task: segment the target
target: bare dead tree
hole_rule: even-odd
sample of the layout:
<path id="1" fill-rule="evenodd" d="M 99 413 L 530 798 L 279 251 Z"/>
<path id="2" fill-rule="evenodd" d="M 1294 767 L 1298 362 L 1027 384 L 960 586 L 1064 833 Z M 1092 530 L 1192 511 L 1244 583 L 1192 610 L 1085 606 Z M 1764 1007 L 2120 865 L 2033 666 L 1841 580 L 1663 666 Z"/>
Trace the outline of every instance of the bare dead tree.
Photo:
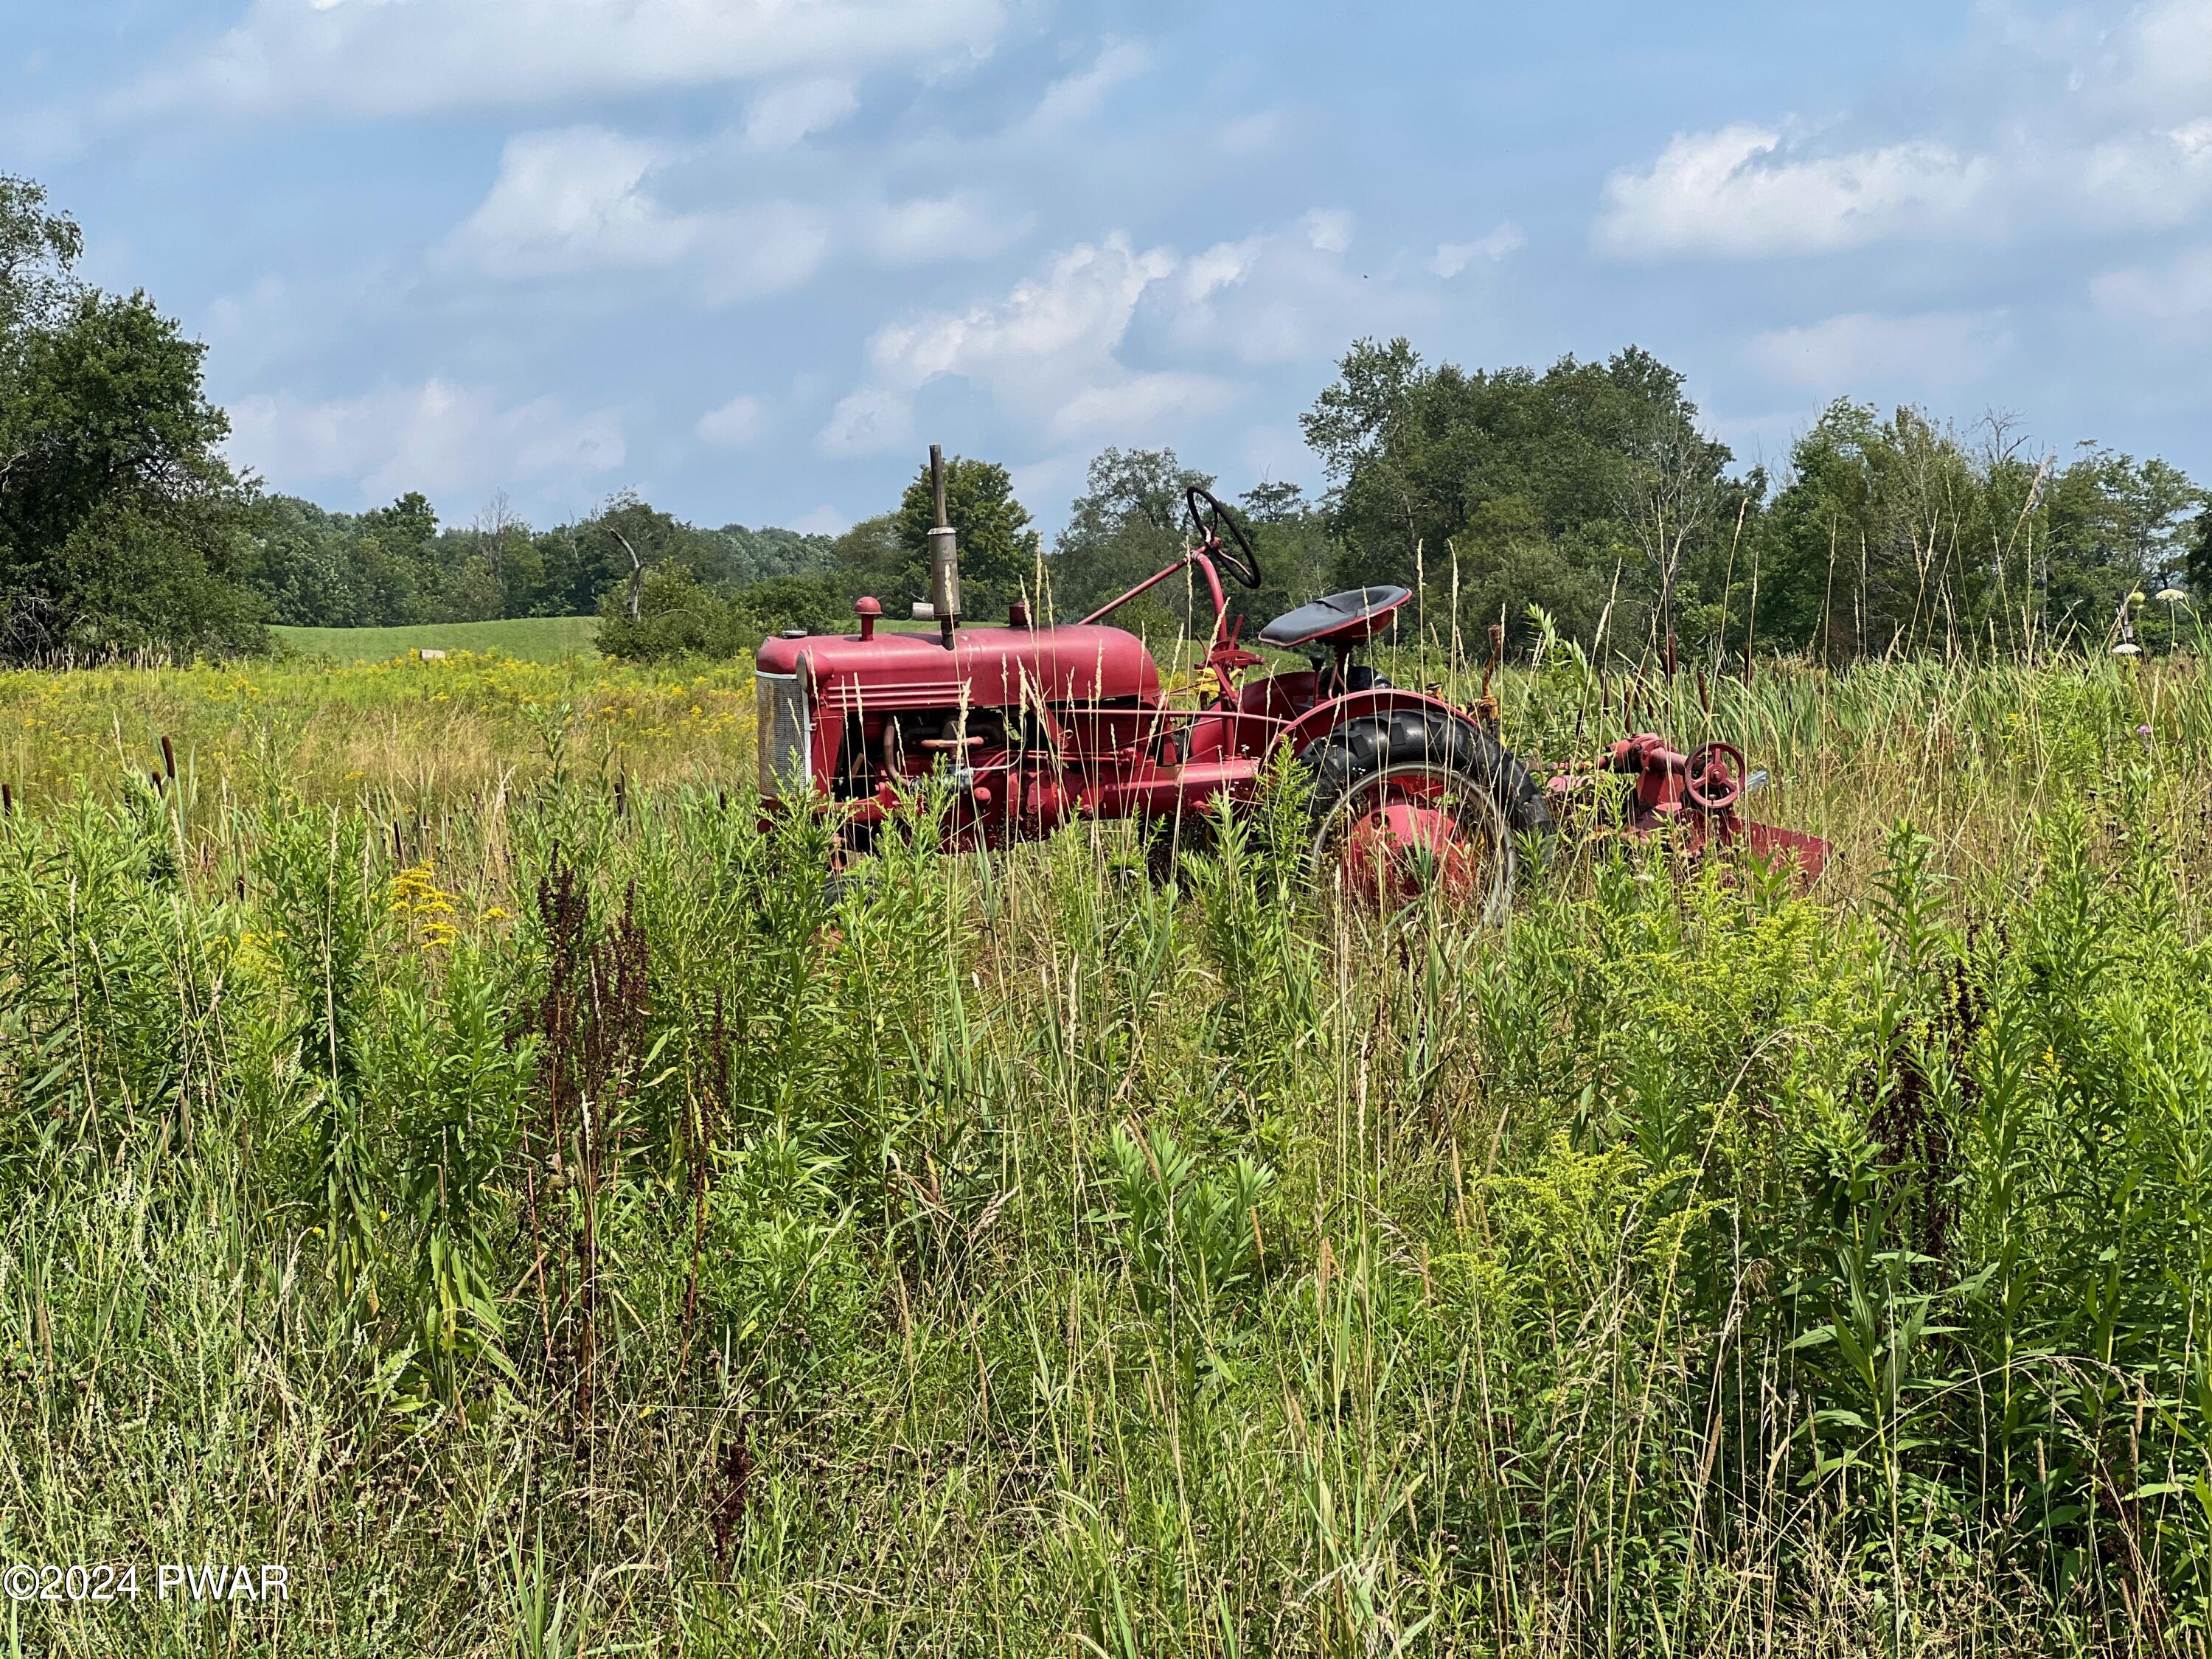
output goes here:
<path id="1" fill-rule="evenodd" d="M 519 523 L 507 493 L 502 489 L 495 491 L 483 509 L 477 514 L 475 526 L 479 551 L 485 561 L 496 590 L 504 597 L 506 587 L 506 556 L 507 539 Z"/>
<path id="2" fill-rule="evenodd" d="M 636 550 L 622 533 L 610 526 L 610 532 L 629 556 L 633 566 L 627 589 L 627 608 L 629 618 L 633 622 L 639 621 L 641 613 L 641 586 L 644 565 Z"/>
<path id="3" fill-rule="evenodd" d="M 1668 672 L 1674 667 L 1674 593 L 1688 547 L 1712 517 L 1717 503 L 1717 483 L 1705 462 L 1708 445 L 1686 424 L 1669 422 L 1643 445 L 1636 475 L 1623 504 L 1623 514 L 1657 581 L 1656 642 Z"/>

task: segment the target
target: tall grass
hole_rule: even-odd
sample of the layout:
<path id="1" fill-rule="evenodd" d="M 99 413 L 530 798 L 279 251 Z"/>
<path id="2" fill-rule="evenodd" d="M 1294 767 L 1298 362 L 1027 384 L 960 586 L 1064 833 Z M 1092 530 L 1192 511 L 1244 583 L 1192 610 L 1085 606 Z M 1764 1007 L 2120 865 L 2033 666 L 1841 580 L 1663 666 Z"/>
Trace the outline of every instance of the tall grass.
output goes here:
<path id="1" fill-rule="evenodd" d="M 654 769 L 605 765 L 587 711 L 471 704 L 491 767 L 409 752 L 425 675 L 284 679 L 259 732 L 182 724 L 173 768 L 125 738 L 126 765 L 19 793 L 0 851 L 0 1559 L 284 1563 L 289 1606 L 22 1605 L 3 1610 L 21 1652 L 1847 1653 L 2203 1651 L 2212 1597 L 2212 1382 L 2202 1334 L 2212 1272 L 2212 1018 L 2203 902 L 2212 697 L 2190 671 L 1899 667 L 1627 688 L 1632 725 L 1732 736 L 1778 775 L 1767 815 L 1835 835 L 1840 859 L 1820 890 L 1669 865 L 1662 849 L 1559 845 L 1532 866 L 1510 927 L 1481 933 L 1432 908 L 1382 923 L 1324 913 L 1306 894 L 1294 780 L 1159 885 L 1123 828 L 1091 825 L 992 859 L 938 857 L 923 827 L 833 888 L 819 825 L 757 828 L 740 727 Z M 1559 663 L 1504 684 L 1508 738 L 1562 759 L 1621 727 L 1622 686 Z M 295 762 L 314 745 L 388 744 L 389 764 L 341 786 Z M 93 682 L 116 708 L 169 691 L 119 675 Z"/>

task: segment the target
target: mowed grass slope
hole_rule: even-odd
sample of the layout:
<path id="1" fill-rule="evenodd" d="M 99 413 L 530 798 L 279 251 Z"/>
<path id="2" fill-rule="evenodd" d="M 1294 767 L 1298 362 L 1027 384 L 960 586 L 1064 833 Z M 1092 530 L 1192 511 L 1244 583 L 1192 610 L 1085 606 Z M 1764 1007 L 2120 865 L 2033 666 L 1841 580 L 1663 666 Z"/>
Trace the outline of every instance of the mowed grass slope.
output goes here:
<path id="1" fill-rule="evenodd" d="M 1531 854 L 1511 925 L 1484 931 L 1434 904 L 1379 922 L 1320 902 L 1295 780 L 1161 884 L 1125 827 L 1087 825 L 991 857 L 937 855 L 926 819 L 833 887 L 821 824 L 763 831 L 748 784 L 748 672 L 489 660 L 0 676 L 17 809 L 0 822 L 0 1562 L 285 1565 L 290 1604 L 27 1601 L 7 1607 L 9 1653 L 545 1656 L 609 1653 L 1079 1656 L 2205 1655 L 2212 1581 L 2212 690 L 2197 663 L 1760 669 L 1756 684 L 1601 680 L 1559 654 L 1500 680 L 1510 742 L 1561 760 L 1630 726 L 1732 736 L 1778 778 L 1761 813 L 1836 836 L 1839 857 L 1817 890 L 1567 833 Z M 1399 682 L 1477 680 L 1406 661 Z"/>
<path id="2" fill-rule="evenodd" d="M 345 662 L 375 663 L 423 649 L 496 653 L 522 659 L 549 662 L 592 652 L 599 619 L 585 616 L 422 624 L 396 627 L 347 629 L 278 627 L 271 630 L 286 646 L 302 653 Z"/>

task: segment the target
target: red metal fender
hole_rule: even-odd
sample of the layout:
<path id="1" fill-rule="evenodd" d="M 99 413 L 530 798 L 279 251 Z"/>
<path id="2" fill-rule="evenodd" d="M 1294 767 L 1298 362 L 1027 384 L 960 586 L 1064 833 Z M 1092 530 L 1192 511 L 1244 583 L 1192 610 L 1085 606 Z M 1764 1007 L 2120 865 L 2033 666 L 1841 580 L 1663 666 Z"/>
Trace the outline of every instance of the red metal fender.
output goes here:
<path id="1" fill-rule="evenodd" d="M 1474 723 L 1467 712 L 1437 697 L 1402 688 L 1390 687 L 1349 693 L 1311 708 L 1285 726 L 1270 745 L 1270 752 L 1286 747 L 1293 755 L 1351 720 L 1404 709 L 1430 714 L 1442 714 L 1470 725 Z"/>

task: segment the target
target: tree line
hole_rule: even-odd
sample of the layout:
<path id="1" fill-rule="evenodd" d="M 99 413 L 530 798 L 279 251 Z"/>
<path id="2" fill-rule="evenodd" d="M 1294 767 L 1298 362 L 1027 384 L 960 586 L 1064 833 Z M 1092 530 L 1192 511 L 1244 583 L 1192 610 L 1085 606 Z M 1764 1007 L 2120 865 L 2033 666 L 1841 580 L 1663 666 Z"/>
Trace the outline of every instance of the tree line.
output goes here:
<path id="1" fill-rule="evenodd" d="M 1757 466 L 1738 471 L 1729 449 L 1705 434 L 1680 373 L 1633 347 L 1601 363 L 1566 357 L 1541 373 L 1427 365 L 1401 340 L 1355 344 L 1303 422 L 1332 483 L 1328 515 L 1341 577 L 1454 585 L 1463 619 L 1525 626 L 1528 605 L 1541 605 L 1563 634 L 1617 653 L 1797 651 L 1833 660 L 1936 649 L 1996 653 L 2051 647 L 2165 645 L 2187 594 L 2212 594 L 2212 498 L 2178 468 L 2089 444 L 2039 453 L 2015 425 L 1994 416 L 1964 432 L 1909 406 L 1887 415 L 1844 398 L 1832 403 L 1795 445 L 1778 478 Z"/>
<path id="2" fill-rule="evenodd" d="M 1807 653 L 1830 662 L 1933 650 L 1990 654 L 2058 648 L 2158 650 L 2200 642 L 2194 599 L 2212 594 L 2212 498 L 2175 465 L 2085 443 L 2062 458 L 1999 419 L 1963 431 L 1921 411 L 1836 401 L 1796 443 L 1779 473 L 1745 466 L 1705 429 L 1679 372 L 1633 346 L 1601 362 L 1566 357 L 1542 370 L 1431 364 L 1400 339 L 1354 343 L 1301 422 L 1328 483 L 1321 496 L 1264 480 L 1232 495 L 1259 548 L 1264 589 L 1232 597 L 1255 622 L 1329 589 L 1389 581 L 1419 587 L 1425 624 L 1527 635 L 1539 609 L 1559 632 L 1610 657 L 1727 659 L 1764 650 Z M 142 292 L 114 296 L 77 278 L 82 233 L 33 181 L 0 175 L 0 661 L 82 661 L 140 653 L 231 654 L 270 648 L 269 623 L 343 627 L 599 613 L 601 649 L 633 658 L 738 654 L 779 628 L 843 626 L 857 594 L 874 593 L 895 618 L 926 592 L 930 483 L 919 471 L 896 503 L 835 538 L 775 528 L 696 527 L 625 492 L 573 522 L 533 530 L 498 495 L 467 524 L 443 524 L 419 492 L 358 514 L 266 491 L 223 459 L 228 422 L 204 392 L 203 351 Z M 977 620 L 1000 615 L 1016 598 L 1061 619 L 1080 617 L 1176 555 L 1187 488 L 1232 492 L 1166 448 L 1106 449 L 1048 547 L 999 463 L 956 457 L 948 471 L 948 514 L 961 533 L 965 608 Z M 1123 619 L 1155 635 L 1190 626 L 1188 591 L 1170 583 L 1131 606 Z"/>
<path id="3" fill-rule="evenodd" d="M 266 496 L 252 519 L 246 578 L 277 624 L 343 628 L 578 615 L 591 612 L 609 592 L 626 593 L 633 575 L 680 568 L 716 590 L 735 591 L 776 578 L 829 569 L 830 538 L 779 528 L 696 528 L 623 491 L 584 518 L 535 532 L 500 494 L 466 524 L 442 526 L 425 496 L 411 491 L 385 507 L 356 514 L 328 512 L 311 502 L 286 495 Z"/>

